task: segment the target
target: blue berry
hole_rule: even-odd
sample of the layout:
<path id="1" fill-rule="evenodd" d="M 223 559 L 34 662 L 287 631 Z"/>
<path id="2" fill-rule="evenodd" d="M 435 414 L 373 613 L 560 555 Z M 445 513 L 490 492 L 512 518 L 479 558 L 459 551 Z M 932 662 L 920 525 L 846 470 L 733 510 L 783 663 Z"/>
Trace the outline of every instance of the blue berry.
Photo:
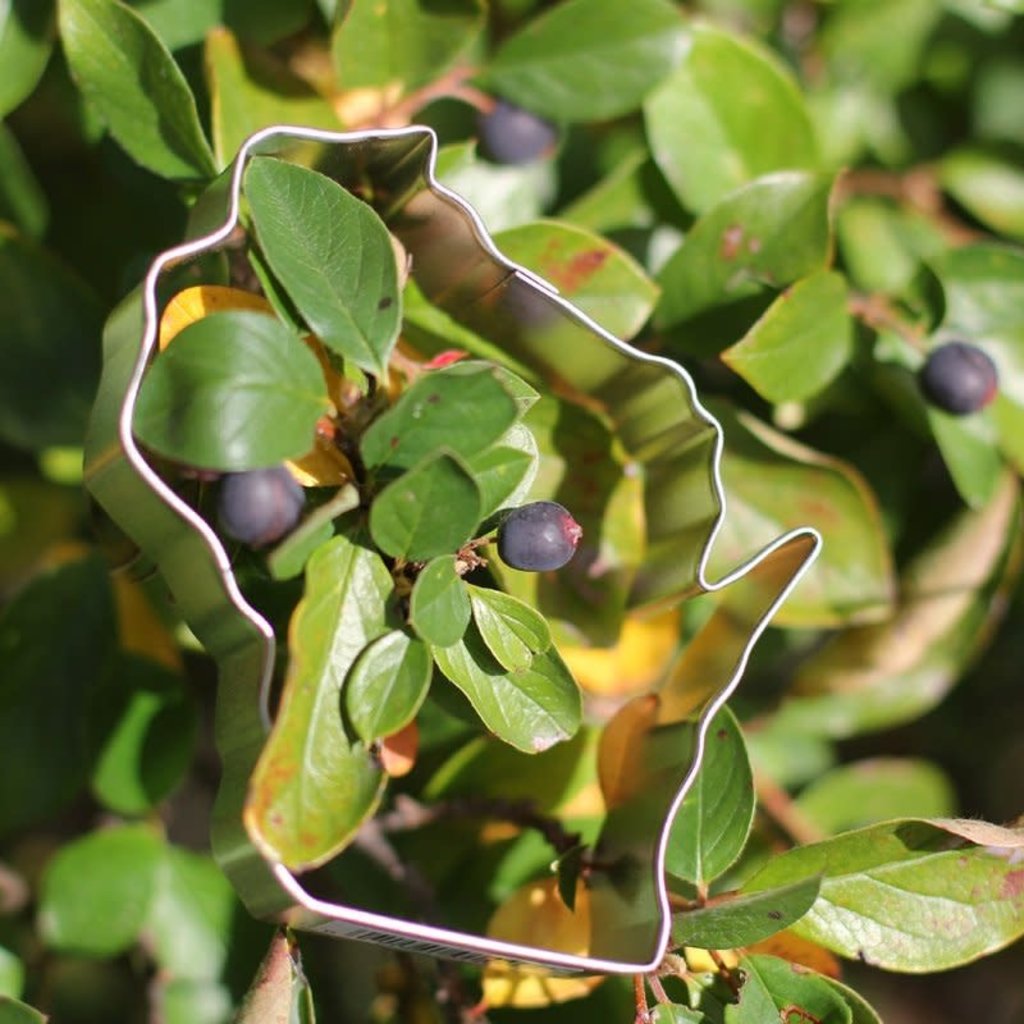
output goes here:
<path id="1" fill-rule="evenodd" d="M 555 502 L 540 501 L 522 506 L 509 513 L 499 527 L 497 538 L 499 555 L 506 564 L 513 568 L 531 571 L 543 571 L 561 568 L 571 559 L 582 536 L 582 529 L 565 507 Z"/>
<path id="2" fill-rule="evenodd" d="M 502 164 L 521 164 L 530 162 L 547 155 L 553 151 L 558 140 L 558 130 L 554 124 L 526 110 L 500 99 L 491 111 L 479 119 L 478 126 L 483 152 L 494 162 Z"/>
<path id="3" fill-rule="evenodd" d="M 221 485 L 218 507 L 219 521 L 225 533 L 237 540 L 255 547 L 270 544 L 289 532 L 299 519 L 304 503 L 304 491 L 284 465 L 227 475 Z"/>
<path id="4" fill-rule="evenodd" d="M 962 341 L 953 341 L 933 349 L 918 372 L 919 385 L 926 399 L 936 407 L 954 415 L 966 415 L 980 410 L 992 401 L 998 390 L 998 373 L 992 359 L 981 349 Z"/>

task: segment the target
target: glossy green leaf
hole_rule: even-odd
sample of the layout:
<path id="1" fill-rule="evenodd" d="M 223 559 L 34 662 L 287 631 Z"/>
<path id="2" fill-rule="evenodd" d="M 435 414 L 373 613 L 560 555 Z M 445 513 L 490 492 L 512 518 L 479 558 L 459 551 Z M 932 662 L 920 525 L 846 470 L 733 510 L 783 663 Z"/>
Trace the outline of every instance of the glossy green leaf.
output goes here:
<path id="1" fill-rule="evenodd" d="M 708 210 L 735 189 L 771 172 L 786 170 L 814 170 L 818 164 L 817 147 L 810 118 L 794 78 L 774 54 L 755 43 L 710 25 L 692 27 L 685 59 L 644 103 L 645 122 L 653 158 L 684 206 L 700 214 Z"/>
<path id="2" fill-rule="evenodd" d="M 198 713 L 194 702 L 177 677 L 155 662 L 123 654 L 93 694 L 89 711 L 89 728 L 94 755 L 91 782 L 92 791 L 106 807 L 124 815 L 141 814 L 166 797 L 181 781 L 192 759 L 198 731 Z"/>
<path id="3" fill-rule="evenodd" d="M 862 996 L 847 985 L 829 977 L 823 977 L 829 987 L 841 997 L 851 1011 L 852 1024 L 882 1024 L 882 1020 L 876 1011 Z"/>
<path id="4" fill-rule="evenodd" d="M 842 275 L 829 271 L 819 271 L 799 281 L 776 299 L 766 312 L 742 339 L 722 353 L 722 359 L 763 397 L 774 403 L 803 400 L 819 392 L 836 377 L 851 355 L 853 344 L 852 322 L 847 309 L 847 285 Z"/>
<path id="5" fill-rule="evenodd" d="M 382 376 L 397 336 L 402 312 L 394 250 L 386 227 L 370 207 L 328 177 L 300 166 L 264 156 L 252 159 L 245 173 L 244 188 L 260 248 L 266 261 L 309 326 L 325 345 L 367 372 Z"/>
<path id="6" fill-rule="evenodd" d="M 966 147 L 955 150 L 943 159 L 940 168 L 940 179 L 945 190 L 962 206 L 988 227 L 999 233 L 1018 240 L 1024 239 L 1024 174 L 1019 161 L 997 152 L 974 147 Z"/>
<path id="7" fill-rule="evenodd" d="M 266 51 L 241 43 L 227 28 L 217 27 L 207 33 L 205 43 L 205 69 L 211 96 L 211 127 L 215 154 L 219 166 L 225 166 L 232 161 L 245 139 L 258 130 L 273 125 L 286 124 L 338 130 L 338 118 L 328 100 Z"/>
<path id="8" fill-rule="evenodd" d="M 551 118 L 577 121 L 600 120 L 615 117 L 635 109 L 649 90 L 659 83 L 679 60 L 685 45 L 684 25 L 678 11 L 666 0 L 633 0 L 627 5 L 610 5 L 602 0 L 569 0 L 528 23 L 499 47 L 486 73 L 485 81 L 495 92 L 532 111 Z"/>
<path id="9" fill-rule="evenodd" d="M 276 0 L 248 0 L 243 4 L 228 0 L 134 0 L 134 4 L 172 52 L 201 43 L 211 31 L 223 25 L 239 36 L 260 45 L 269 45 L 299 32 L 310 20 L 313 10 L 313 0 L 290 0 L 285 5 Z"/>
<path id="10" fill-rule="evenodd" d="M 105 563 L 93 556 L 39 574 L 10 600 L 0 616 L 0 645 L 4 664 L 0 689 L 0 744 L 18 771 L 0 773 L 0 829 L 6 833 L 48 818 L 68 801 L 88 778 L 88 753 L 83 725 L 91 688 L 104 673 L 116 642 L 113 604 Z"/>
<path id="11" fill-rule="evenodd" d="M 659 290 L 632 257 L 611 242 L 583 228 L 560 221 L 538 221 L 503 231 L 494 236 L 495 243 L 505 256 L 529 269 L 554 286 L 567 299 L 616 337 L 628 340 L 636 334 L 649 317 Z"/>
<path id="12" fill-rule="evenodd" d="M 580 693 L 570 673 L 554 649 L 534 657 L 529 668 L 515 672 L 506 672 L 491 654 L 477 630 L 471 626 L 461 640 L 452 646 L 432 648 L 435 661 L 445 676 L 465 694 L 487 728 L 505 742 L 527 753 L 537 753 L 571 737 L 580 726 L 581 706 Z"/>
<path id="13" fill-rule="evenodd" d="M 792 441 L 746 414 L 735 412 L 720 403 L 712 403 L 712 411 L 724 428 L 726 446 L 722 467 L 728 510 L 712 556 L 712 568 L 719 576 L 751 554 L 756 544 L 766 544 L 786 530 L 811 525 L 823 535 L 822 552 L 773 619 L 779 625 L 826 626 L 876 620 L 890 612 L 894 596 L 893 567 L 876 500 L 860 474 L 850 465 Z"/>
<path id="14" fill-rule="evenodd" d="M 1016 479 L 1006 475 L 991 503 L 981 510 L 967 510 L 952 519 L 905 568 L 900 587 L 900 601 L 893 616 L 885 622 L 847 630 L 833 637 L 801 665 L 778 716 L 778 728 L 839 737 L 890 726 L 919 716 L 942 700 L 963 670 L 1001 610 L 1006 587 L 1017 577 L 1012 555 L 1019 536 L 1019 499 Z"/>
<path id="15" fill-rule="evenodd" d="M 481 519 L 486 519 L 499 509 L 513 507 L 526 501 L 539 468 L 539 450 L 532 432 L 524 424 L 516 423 L 493 445 L 466 459 L 466 463 L 481 494 Z"/>
<path id="16" fill-rule="evenodd" d="M 5 1024 L 46 1024 L 48 1019 L 43 1013 L 28 1005 L 12 997 L 0 994 L 0 1023 Z"/>
<path id="17" fill-rule="evenodd" d="M 814 876 L 777 889 L 738 896 L 707 906 L 675 914 L 673 933 L 683 945 L 706 949 L 729 949 L 751 945 L 790 926 L 810 910 L 818 895 L 821 881 Z"/>
<path id="18" fill-rule="evenodd" d="M 443 448 L 464 459 L 481 452 L 499 439 L 520 415 L 517 403 L 503 385 L 495 367 L 475 362 L 459 362 L 445 369 L 426 372 L 415 380 L 390 409 L 377 418 L 361 437 L 360 450 L 365 464 L 372 469 L 382 465 L 407 469 Z"/>
<path id="19" fill-rule="evenodd" d="M 27 237 L 38 239 L 45 233 L 49 219 L 49 210 L 46 194 L 34 175 L 14 134 L 4 123 L 0 121 L 0 220 L 10 221 Z"/>
<path id="20" fill-rule="evenodd" d="M 885 969 L 912 972 L 945 970 L 999 949 L 1024 934 L 1024 913 L 1016 864 L 1023 841 L 1020 832 L 970 821 L 908 819 L 880 824 L 789 851 L 774 858 L 743 887 L 746 892 L 760 891 L 819 874 L 823 877 L 819 897 L 809 914 L 792 927 L 797 933 L 839 953 Z"/>
<path id="21" fill-rule="evenodd" d="M 343 695 L 349 719 L 361 739 L 368 744 L 398 731 L 412 720 L 426 696 L 431 681 L 432 665 L 430 651 L 424 642 L 400 630 L 393 630 L 372 641 L 360 654 L 345 680 Z"/>
<path id="22" fill-rule="evenodd" d="M 175 978 L 211 981 L 220 978 L 229 954 L 232 940 L 232 920 L 238 909 L 237 899 L 225 876 L 210 857 L 168 844 L 157 869 L 145 926 L 146 933 L 154 959 L 162 971 Z"/>
<path id="23" fill-rule="evenodd" d="M 940 817 L 952 814 L 955 809 L 955 796 L 951 782 L 937 765 L 920 759 L 878 757 L 855 762 L 835 768 L 814 781 L 801 792 L 795 803 L 801 814 L 827 835 L 899 817 Z"/>
<path id="24" fill-rule="evenodd" d="M 535 655 L 541 654 L 550 648 L 552 640 L 550 630 L 544 617 L 524 602 L 503 592 L 470 585 L 469 590 L 474 621 L 481 637 L 492 655 L 508 672 L 515 672 L 529 668 Z"/>
<path id="25" fill-rule="evenodd" d="M 173 179 L 206 179 L 212 177 L 216 169 L 213 155 L 201 127 L 194 98 L 184 76 L 157 35 L 135 11 L 118 0 L 58 0 L 59 25 L 62 44 L 74 79 L 85 96 L 98 110 L 114 137 L 132 158 L 156 174 Z"/>
<path id="26" fill-rule="evenodd" d="M 237 310 L 213 313 L 187 326 L 159 356 L 143 379 L 134 422 L 135 434 L 151 449 L 187 465 L 225 471 L 237 471 L 275 465 L 289 458 L 302 456 L 312 447 L 317 419 L 330 408 L 323 376 L 317 359 L 299 339 L 277 319 L 260 312 Z"/>
<path id="27" fill-rule="evenodd" d="M 4 70 L 0 78 L 0 118 L 5 117 L 33 92 L 45 68 L 53 46 L 54 24 L 54 0 L 7 0 L 0 12 L 0 65 Z"/>
<path id="28" fill-rule="evenodd" d="M 163 842 L 149 825 L 122 825 L 91 833 L 64 846 L 48 864 L 42 882 L 39 912 L 39 928 L 45 942 L 52 949 L 98 956 L 112 956 L 127 950 L 136 942 L 147 920 L 164 851 Z"/>
<path id="29" fill-rule="evenodd" d="M 725 1024 L 764 1024 L 769 1021 L 813 1020 L 818 1024 L 853 1024 L 852 1012 L 841 995 L 830 986 L 826 979 L 788 961 L 773 956 L 752 955 L 741 958 L 740 965 L 744 979 L 736 1004 L 727 1006 L 725 1012 Z"/>
<path id="30" fill-rule="evenodd" d="M 384 781 L 381 770 L 366 747 L 345 734 L 340 711 L 341 687 L 356 658 L 369 642 L 388 631 L 386 607 L 394 590 L 391 576 L 377 552 L 340 534 L 318 549 L 307 565 L 305 593 L 294 612 L 290 632 L 290 662 L 278 713 L 253 775 L 245 813 L 246 827 L 259 846 L 296 871 L 326 862 L 348 843 L 363 820 L 372 814 L 380 798 Z"/>
<path id="31" fill-rule="evenodd" d="M 272 576 L 279 580 L 291 578 L 300 574 L 309 558 L 318 547 L 329 539 L 334 534 L 334 521 L 344 514 L 357 508 L 360 502 L 359 490 L 352 484 L 345 484 L 336 494 L 303 518 L 299 523 L 267 556 L 267 566 Z"/>
<path id="32" fill-rule="evenodd" d="M 670 875 L 703 886 L 724 872 L 743 851 L 753 820 L 755 801 L 751 769 L 739 725 L 729 709 L 725 706 L 711 722 L 698 775 L 673 820 L 666 851 L 665 870 Z"/>
<path id="33" fill-rule="evenodd" d="M 412 561 L 425 561 L 446 553 L 454 553 L 471 538 L 480 518 L 480 494 L 471 476 L 453 456 L 443 453 L 425 459 L 390 483 L 375 496 L 370 510 L 369 525 L 375 543 L 386 554 Z"/>
<path id="34" fill-rule="evenodd" d="M 235 1018 L 236 1024 L 264 1024 L 271 1021 L 286 1021 L 290 1024 L 314 1024 L 314 1012 L 311 991 L 303 969 L 298 946 L 286 931 L 280 929 L 275 935 Z"/>
<path id="35" fill-rule="evenodd" d="M 440 646 L 449 646 L 461 638 L 470 620 L 472 610 L 466 585 L 456 571 L 455 560 L 451 554 L 439 556 L 426 564 L 416 578 L 410 598 L 410 623 L 420 637 L 430 644 Z"/>
<path id="36" fill-rule="evenodd" d="M 671 327 L 709 310 L 781 288 L 825 266 L 829 257 L 830 232 L 828 209 L 831 179 L 799 172 L 781 172 L 752 181 L 713 206 L 696 222 L 678 251 L 661 270 L 657 279 L 663 291 L 655 311 L 655 323 L 662 328 Z M 684 339 L 686 347 L 704 352 L 720 350 L 722 344 L 696 337 Z"/>
<path id="37" fill-rule="evenodd" d="M 473 44 L 483 28 L 485 13 L 484 0 L 447 0 L 443 4 L 420 0 L 342 0 L 336 13 L 331 49 L 338 80 L 345 89 L 365 87 L 398 87 L 401 94 L 437 77 Z"/>

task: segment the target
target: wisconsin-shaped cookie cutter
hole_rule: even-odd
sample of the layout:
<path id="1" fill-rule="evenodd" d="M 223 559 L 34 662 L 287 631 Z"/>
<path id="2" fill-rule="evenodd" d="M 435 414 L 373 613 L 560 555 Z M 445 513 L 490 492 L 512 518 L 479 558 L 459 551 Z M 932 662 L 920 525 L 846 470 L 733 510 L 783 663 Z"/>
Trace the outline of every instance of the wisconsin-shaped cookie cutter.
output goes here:
<path id="1" fill-rule="evenodd" d="M 693 382 L 680 365 L 617 340 L 559 294 L 551 284 L 501 255 L 474 209 L 435 179 L 436 137 L 427 127 L 342 133 L 279 125 L 254 134 L 193 207 L 187 241 L 157 256 L 140 287 L 111 314 L 104 336 L 104 369 L 86 444 L 86 484 L 92 495 L 162 576 L 185 621 L 219 665 L 216 736 L 223 772 L 211 826 L 213 853 L 251 914 L 298 929 L 358 939 L 453 959 L 534 964 L 567 973 L 642 973 L 656 969 L 668 949 L 671 920 L 664 874 L 666 846 L 673 816 L 696 778 L 711 720 L 736 688 L 758 636 L 819 552 L 820 536 L 812 527 L 791 530 L 717 582 L 707 579 L 707 563 L 726 510 L 720 472 L 722 428 L 699 402 Z M 614 868 L 590 874 L 591 940 L 585 955 L 509 942 L 325 901 L 306 891 L 302 878 L 257 850 L 242 821 L 247 786 L 271 721 L 269 702 L 277 639 L 269 623 L 243 598 L 222 541 L 205 519 L 169 486 L 139 450 L 131 426 L 141 383 L 155 352 L 162 306 L 180 287 L 212 280 L 207 264 L 239 244 L 241 186 L 246 163 L 258 153 L 311 165 L 352 191 L 371 184 L 372 205 L 411 256 L 411 274 L 428 300 L 564 392 L 603 410 L 629 457 L 642 466 L 648 553 L 635 573 L 630 605 L 656 605 L 729 588 L 729 611 L 718 610 L 696 640 L 692 668 L 675 673 L 672 686 L 660 692 L 658 720 L 641 735 L 630 757 L 644 766 L 643 784 L 607 813 L 594 852 L 594 861 Z M 750 624 L 748 633 L 713 628 L 721 615 Z"/>

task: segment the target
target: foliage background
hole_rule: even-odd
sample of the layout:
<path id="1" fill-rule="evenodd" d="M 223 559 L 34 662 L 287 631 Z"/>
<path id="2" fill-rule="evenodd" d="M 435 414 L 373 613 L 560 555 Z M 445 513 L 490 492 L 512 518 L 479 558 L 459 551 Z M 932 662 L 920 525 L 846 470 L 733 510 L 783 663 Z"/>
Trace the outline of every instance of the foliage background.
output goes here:
<path id="1" fill-rule="evenodd" d="M 99 0 L 15 0 L 0 7 L 0 556 L 3 774 L 0 778 L 0 989 L 66 1021 L 223 1020 L 248 985 L 271 932 L 245 917 L 203 851 L 217 767 L 209 736 L 215 678 L 209 661 L 152 610 L 160 595 L 108 582 L 80 485 L 80 442 L 99 367 L 101 321 L 158 252 L 179 240 L 197 188 L 261 124 L 291 121 L 329 127 L 422 121 L 437 128 L 446 149 L 444 179 L 478 206 L 492 231 L 507 231 L 507 252 L 557 279 L 526 223 L 551 215 L 612 238 L 643 266 L 641 280 L 595 284 L 592 310 L 634 302 L 639 343 L 678 356 L 721 414 L 738 460 L 725 479 L 741 530 L 724 559 L 769 527 L 807 522 L 825 530 L 830 560 L 787 624 L 765 637 L 738 702 L 758 770 L 781 789 L 760 791 L 775 812 L 831 765 L 885 756 L 927 760 L 928 792 L 881 814 L 957 813 L 1005 822 L 1020 814 L 1024 756 L 1019 668 L 1024 653 L 1014 545 L 1017 511 L 982 522 L 954 557 L 936 539 L 967 507 L 990 508 L 1004 465 L 1020 470 L 1024 262 L 1017 248 L 979 270 L 955 254 L 1024 238 L 1024 22 L 1013 0 L 718 0 L 676 5 L 682 23 L 709 23 L 686 63 L 672 44 L 649 51 L 615 23 L 561 36 L 552 51 L 507 43 L 548 11 L 615 10 L 615 3 L 512 0 L 447 5 L 458 16 L 440 33 L 421 19 L 432 5 L 391 0 L 387 35 L 357 0 L 342 21 L 332 2 L 148 0 L 135 5 L 183 71 L 182 82 L 145 73 L 161 64 L 149 34 L 103 24 Z M 970 597 L 953 630 L 918 618 L 932 690 L 902 712 L 896 709 L 915 668 L 883 660 L 876 678 L 842 705 L 857 725 L 837 728 L 787 696 L 794 674 L 832 630 L 863 645 L 857 622 L 891 620 L 893 589 L 921 552 L 931 551 L 943 584 Z M 832 194 L 832 233 L 795 215 L 767 228 L 779 230 L 779 247 L 750 271 L 742 302 L 704 271 L 736 255 L 687 243 L 697 259 L 669 259 L 703 214 L 754 177 L 793 167 L 841 179 Z M 1019 946 L 971 966 L 930 978 L 885 975 L 853 963 L 844 975 L 890 1022 L 1024 1018 Z M 924 347 L 949 334 L 948 308 L 959 308 L 998 360 L 1007 401 L 969 426 L 927 413 L 910 375 Z M 474 107 L 488 91 L 506 95 L 562 124 L 558 154 L 522 168 L 495 167 L 473 154 Z M 382 955 L 366 947 L 308 938 L 302 944 L 322 1020 L 364 1019 Z M 836 498 L 776 434 L 748 434 L 730 409 L 743 410 L 824 455 L 855 497 Z M 593 999 L 545 1011 L 554 1019 L 630 1012 L 607 985 Z M 144 823 L 122 832 L 123 849 L 91 851 L 80 840 L 113 819 L 159 823 L 166 841 Z M 196 135 L 185 112 L 148 134 L 146 97 L 166 111 L 187 111 L 191 89 L 205 135 Z M 791 494 L 755 486 L 766 464 L 794 474 Z M 140 920 L 125 884 L 162 895 Z M 798 280 L 802 303 L 788 320 L 778 289 Z M 52 857 L 75 842 L 82 859 L 57 872 Z M 899 794 L 892 777 L 873 788 Z"/>

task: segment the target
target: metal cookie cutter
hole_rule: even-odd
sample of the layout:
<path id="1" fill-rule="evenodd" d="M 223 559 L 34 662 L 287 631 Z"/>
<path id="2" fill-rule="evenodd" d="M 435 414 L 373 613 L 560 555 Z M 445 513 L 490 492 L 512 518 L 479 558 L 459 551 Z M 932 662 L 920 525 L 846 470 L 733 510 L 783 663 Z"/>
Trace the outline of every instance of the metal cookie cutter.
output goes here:
<path id="1" fill-rule="evenodd" d="M 688 374 L 672 361 L 639 351 L 609 335 L 544 281 L 500 255 L 475 211 L 435 179 L 436 137 L 425 127 L 340 134 L 283 125 L 254 134 L 194 207 L 188 241 L 158 256 L 141 286 L 115 310 L 105 331 L 103 375 L 87 442 L 85 482 L 98 502 L 162 575 L 185 620 L 219 665 L 216 734 L 224 769 L 212 825 L 213 853 L 251 913 L 295 928 L 365 940 L 450 958 L 531 963 L 570 973 L 638 973 L 655 969 L 668 947 L 670 916 L 663 869 L 670 822 L 697 774 L 710 720 L 736 687 L 756 639 L 817 554 L 821 539 L 812 528 L 788 532 L 726 577 L 712 582 L 706 574 L 710 551 L 726 510 L 720 472 L 722 429 L 700 403 Z M 690 647 L 670 685 L 659 693 L 660 712 L 629 753 L 643 767 L 643 781 L 607 812 L 596 846 L 594 859 L 615 869 L 593 873 L 590 883 L 591 939 L 586 955 L 502 941 L 316 898 L 294 872 L 264 857 L 247 835 L 242 816 L 248 782 L 266 736 L 276 640 L 269 623 L 243 599 L 222 542 L 206 521 L 171 489 L 142 455 L 132 435 L 132 420 L 141 382 L 156 348 L 160 312 L 170 296 L 187 285 L 223 281 L 223 253 L 238 244 L 242 172 L 253 154 L 268 154 L 314 167 L 349 189 L 365 191 L 390 230 L 410 253 L 413 278 L 429 301 L 550 383 L 562 398 L 600 409 L 642 475 L 648 547 L 631 583 L 630 606 L 662 604 L 729 587 L 728 611 L 718 610 Z"/>

